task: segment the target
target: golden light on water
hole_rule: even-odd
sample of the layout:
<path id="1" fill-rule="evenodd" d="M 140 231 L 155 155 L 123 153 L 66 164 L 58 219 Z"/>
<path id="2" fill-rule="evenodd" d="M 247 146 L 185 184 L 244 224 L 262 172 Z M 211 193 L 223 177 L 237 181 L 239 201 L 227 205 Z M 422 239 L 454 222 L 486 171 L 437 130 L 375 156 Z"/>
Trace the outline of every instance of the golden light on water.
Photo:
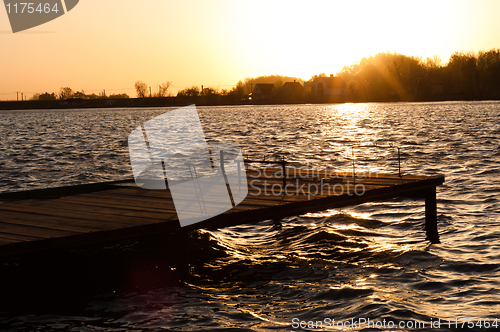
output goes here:
<path id="1" fill-rule="evenodd" d="M 329 210 L 318 212 L 312 212 L 302 215 L 303 217 L 308 218 L 325 218 L 333 216 L 342 213 L 341 211 L 332 209 L 329 209 Z M 313 222 L 312 225 L 315 225 Z"/>
<path id="2" fill-rule="evenodd" d="M 416 249 L 414 244 L 404 244 L 385 242 L 387 243 L 371 243 L 369 247 L 372 252 L 398 252 L 402 253 Z"/>
<path id="3" fill-rule="evenodd" d="M 337 231 L 358 229 L 362 229 L 359 225 L 352 223 L 354 224 L 343 225 L 339 225 L 333 224 L 329 225 L 330 229 L 329 228 L 328 233 L 336 233 Z"/>
<path id="4" fill-rule="evenodd" d="M 371 217 L 372 213 L 366 213 L 351 211 L 346 213 L 348 214 L 348 215 L 356 219 L 369 219 Z"/>

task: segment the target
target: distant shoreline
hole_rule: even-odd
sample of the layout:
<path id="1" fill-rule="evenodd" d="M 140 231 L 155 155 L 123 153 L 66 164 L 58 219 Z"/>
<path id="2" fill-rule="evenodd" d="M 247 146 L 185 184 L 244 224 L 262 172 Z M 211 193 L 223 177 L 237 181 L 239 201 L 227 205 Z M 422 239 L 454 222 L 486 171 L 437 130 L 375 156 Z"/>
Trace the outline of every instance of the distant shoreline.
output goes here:
<path id="1" fill-rule="evenodd" d="M 253 105 L 271 105 L 294 104 L 322 104 L 345 103 L 394 102 L 431 102 L 454 101 L 476 101 L 499 100 L 490 98 L 482 99 L 465 96 L 441 96 L 444 98 L 439 98 L 412 100 L 399 100 L 395 99 L 389 100 L 343 100 L 335 99 L 309 100 L 305 99 L 292 102 L 275 101 L 271 100 L 257 102 L 249 100 L 245 100 L 237 102 L 224 99 L 220 99 L 200 97 L 163 97 L 141 98 L 109 99 L 82 99 L 54 100 L 42 101 L 38 100 L 18 101 L 0 101 L 0 110 L 32 110 L 55 109 L 71 109 L 94 108 L 124 108 L 147 107 L 180 107 L 193 104 L 200 106 L 220 106 Z"/>

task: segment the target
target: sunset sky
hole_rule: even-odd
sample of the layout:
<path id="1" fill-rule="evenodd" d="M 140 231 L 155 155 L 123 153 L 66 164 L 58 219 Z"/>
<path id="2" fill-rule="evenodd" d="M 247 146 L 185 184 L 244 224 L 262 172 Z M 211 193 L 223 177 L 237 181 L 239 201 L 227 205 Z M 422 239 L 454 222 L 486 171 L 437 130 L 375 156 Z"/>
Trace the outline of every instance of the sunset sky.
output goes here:
<path id="1" fill-rule="evenodd" d="M 150 0 L 144 1 L 118 0 L 82 0 L 75 8 L 63 16 L 43 25 L 16 34 L 12 33 L 5 8 L 0 8 L 0 100 L 16 99 L 16 91 L 22 92 L 29 98 L 36 92 L 59 92 L 60 88 L 66 86 L 89 93 L 105 90 L 107 94 L 126 93 L 135 98 L 134 82 L 141 80 L 154 88 L 163 82 L 172 81 L 171 94 L 191 85 L 228 89 L 244 78 L 275 74 L 299 77 L 305 79 L 320 73 L 334 73 L 366 56 L 387 51 L 429 57 L 436 54 L 446 62 L 454 51 L 476 51 L 500 48 L 500 0 L 402 1 L 256 1 L 222 0 L 198 1 Z"/>

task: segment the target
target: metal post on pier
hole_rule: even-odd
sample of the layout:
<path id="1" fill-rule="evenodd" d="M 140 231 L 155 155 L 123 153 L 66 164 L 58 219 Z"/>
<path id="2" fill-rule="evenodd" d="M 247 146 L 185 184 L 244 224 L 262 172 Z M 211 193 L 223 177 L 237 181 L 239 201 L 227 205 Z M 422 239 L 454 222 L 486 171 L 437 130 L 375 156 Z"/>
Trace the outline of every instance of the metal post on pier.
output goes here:
<path id="1" fill-rule="evenodd" d="M 221 172 L 223 176 L 229 196 L 231 203 L 234 208 L 235 204 L 231 189 L 227 177 L 225 170 L 224 163 L 224 153 L 222 149 L 220 151 L 220 166 Z"/>
<path id="2" fill-rule="evenodd" d="M 283 190 L 287 189 L 286 188 L 286 182 L 287 178 L 286 171 L 286 163 L 287 163 L 284 157 L 282 157 L 281 166 L 282 164 L 283 178 Z"/>
<path id="3" fill-rule="evenodd" d="M 238 180 L 238 189 L 241 190 L 241 164 L 240 166 L 241 161 L 239 160 L 237 160 L 237 164 Z"/>
<path id="4" fill-rule="evenodd" d="M 400 152 L 401 148 L 399 147 L 397 147 L 398 153 L 398 174 L 401 179 L 401 165 Z"/>
<path id="5" fill-rule="evenodd" d="M 350 147 L 352 148 L 352 157 L 353 169 L 353 173 L 352 175 L 353 179 L 353 183 L 355 183 L 355 163 L 354 150 L 354 146 Z"/>
<path id="6" fill-rule="evenodd" d="M 224 163 L 224 153 L 222 149 L 220 151 L 220 167 L 222 174 L 225 174 Z"/>
<path id="7" fill-rule="evenodd" d="M 269 163 L 281 165 L 282 170 L 283 174 L 282 181 L 283 189 L 285 189 L 287 184 L 287 171 L 286 166 L 289 162 L 282 155 L 282 159 L 277 161 L 266 161 L 266 157 L 265 156 L 260 160 L 252 160 L 248 159 L 244 160 L 244 163 Z"/>

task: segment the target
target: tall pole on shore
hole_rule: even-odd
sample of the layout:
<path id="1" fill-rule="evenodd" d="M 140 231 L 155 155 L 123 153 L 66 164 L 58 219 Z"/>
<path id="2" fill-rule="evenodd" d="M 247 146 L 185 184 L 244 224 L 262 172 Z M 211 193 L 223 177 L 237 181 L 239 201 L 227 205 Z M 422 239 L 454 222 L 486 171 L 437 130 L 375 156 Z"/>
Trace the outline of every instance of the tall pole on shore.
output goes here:
<path id="1" fill-rule="evenodd" d="M 19 101 L 19 92 L 16 92 L 17 96 L 17 101 Z"/>

